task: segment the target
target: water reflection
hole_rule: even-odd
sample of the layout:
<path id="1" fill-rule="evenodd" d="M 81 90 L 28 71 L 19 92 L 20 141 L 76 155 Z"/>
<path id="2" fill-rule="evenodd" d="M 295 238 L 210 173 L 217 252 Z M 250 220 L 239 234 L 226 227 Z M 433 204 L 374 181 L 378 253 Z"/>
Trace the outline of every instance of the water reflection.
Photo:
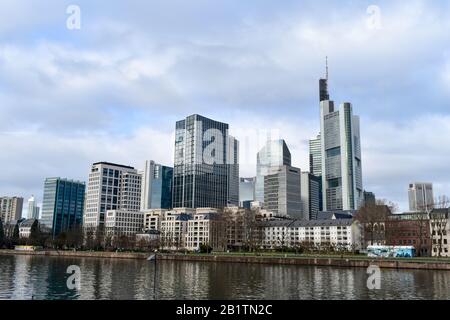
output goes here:
<path id="1" fill-rule="evenodd" d="M 382 270 L 381 290 L 368 290 L 366 284 L 368 276 L 365 269 L 289 266 L 277 266 L 249 264 L 182 262 L 159 261 L 157 266 L 156 291 L 156 299 L 338 299 L 450 299 L 450 272 L 442 271 L 402 270 Z M 155 299 L 155 266 L 153 262 L 138 260 L 123 260 L 18 256 L 0 256 L 0 299 L 140 299 Z M 69 275 L 65 272 L 70 265 L 78 265 L 81 270 L 81 290 L 69 290 L 66 283 Z"/>

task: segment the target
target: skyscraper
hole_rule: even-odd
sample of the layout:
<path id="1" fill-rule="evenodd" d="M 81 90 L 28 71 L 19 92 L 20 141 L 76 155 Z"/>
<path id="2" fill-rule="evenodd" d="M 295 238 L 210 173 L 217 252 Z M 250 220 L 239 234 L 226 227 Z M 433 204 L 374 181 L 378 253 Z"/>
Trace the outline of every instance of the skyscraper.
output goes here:
<path id="1" fill-rule="evenodd" d="M 302 211 L 304 218 L 308 220 L 316 220 L 320 209 L 320 197 L 321 193 L 320 191 L 321 181 L 321 177 L 318 177 L 308 172 L 301 172 L 301 191 Z"/>
<path id="2" fill-rule="evenodd" d="M 409 199 L 409 210 L 413 212 L 422 211 L 427 211 L 432 209 L 434 202 L 433 187 L 432 183 L 428 183 L 416 182 L 409 185 L 408 193 Z"/>
<path id="3" fill-rule="evenodd" d="M 236 189 L 235 182 L 229 179 L 239 179 L 238 167 L 233 167 L 236 163 L 228 163 L 231 158 L 236 159 L 229 154 L 230 150 L 235 149 L 236 143 L 233 148 L 228 133 L 228 124 L 215 121 L 199 115 L 194 114 L 176 123 L 174 167 L 173 190 L 173 207 L 199 208 L 203 207 L 222 208 L 236 201 Z"/>
<path id="4" fill-rule="evenodd" d="M 20 219 L 22 215 L 23 203 L 23 198 L 19 197 L 0 197 L 0 217 L 3 223 L 4 224 L 5 224 L 10 221 L 14 220 L 18 220 Z"/>
<path id="5" fill-rule="evenodd" d="M 328 64 L 327 66 L 327 76 L 325 80 L 326 87 L 322 78 L 320 81 L 320 107 L 321 129 L 322 187 L 323 209 L 328 211 L 335 210 L 357 210 L 363 202 L 362 168 L 361 161 L 361 150 L 359 117 L 353 114 L 352 106 L 349 102 L 341 104 L 339 109 L 335 109 L 334 101 L 329 100 L 328 87 Z"/>
<path id="6" fill-rule="evenodd" d="M 149 160 L 145 162 L 145 167 L 142 173 L 142 181 L 141 204 L 141 210 L 160 209 L 168 209 L 172 208 L 172 190 L 173 168 L 161 165 Z"/>
<path id="7" fill-rule="evenodd" d="M 336 210 L 357 210 L 362 202 L 363 198 L 361 155 L 359 121 L 359 117 L 353 115 L 352 111 L 352 107 L 350 103 L 345 103 L 341 104 L 340 109 L 335 112 L 333 101 L 323 101 L 321 104 L 322 160 L 323 206 L 327 211 Z"/>
<path id="8" fill-rule="evenodd" d="M 81 226 L 83 214 L 85 194 L 85 183 L 83 182 L 59 178 L 46 178 L 44 185 L 44 189 L 41 224 L 44 225 L 50 229 L 53 237 L 58 236 L 61 232 L 65 232 L 71 229 Z"/>
<path id="9" fill-rule="evenodd" d="M 234 137 L 228 135 L 227 153 L 228 179 L 228 198 L 227 205 L 235 206 L 239 206 L 239 186 L 240 188 L 239 181 L 239 141 Z"/>
<path id="10" fill-rule="evenodd" d="M 250 202 L 255 201 L 255 184 L 256 178 L 252 177 L 253 178 L 240 178 L 239 191 L 239 206 L 241 207 L 245 207 L 246 203 L 248 204 Z"/>
<path id="11" fill-rule="evenodd" d="M 108 210 L 116 210 L 139 211 L 141 203 L 141 176 L 134 167 L 105 162 L 99 162 L 92 165 L 86 194 L 86 204 L 83 219 L 83 226 L 86 228 L 96 228 L 104 225 L 105 219 L 105 215 Z"/>
<path id="12" fill-rule="evenodd" d="M 277 168 L 271 168 L 270 173 L 264 176 L 264 208 L 274 213 L 275 215 L 283 217 L 289 217 L 295 219 L 303 219 L 305 218 L 302 213 L 301 196 L 301 173 L 300 169 L 288 165 L 284 165 Z"/>
<path id="13" fill-rule="evenodd" d="M 309 141 L 309 145 L 310 167 L 310 173 L 318 177 L 322 177 L 322 167 L 321 140 L 321 136 L 319 133 L 316 138 Z"/>
<path id="14" fill-rule="evenodd" d="M 280 167 L 285 165 L 290 166 L 291 164 L 291 154 L 284 140 L 270 140 L 272 141 L 267 141 L 266 145 L 257 153 L 257 173 L 255 187 L 255 197 L 257 202 L 258 200 L 261 204 L 264 203 L 264 176 L 273 173 L 274 170 L 278 170 Z"/>
<path id="15" fill-rule="evenodd" d="M 34 195 L 32 195 L 31 198 L 28 199 L 28 213 L 27 215 L 28 219 L 39 219 L 39 215 L 40 209 L 36 204 L 36 201 Z"/>

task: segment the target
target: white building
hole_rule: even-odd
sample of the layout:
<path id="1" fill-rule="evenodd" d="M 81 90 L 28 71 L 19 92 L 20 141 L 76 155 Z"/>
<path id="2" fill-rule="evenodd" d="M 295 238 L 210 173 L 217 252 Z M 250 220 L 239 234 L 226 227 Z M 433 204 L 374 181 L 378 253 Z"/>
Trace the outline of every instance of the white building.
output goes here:
<path id="1" fill-rule="evenodd" d="M 201 245 L 206 245 L 214 249 L 224 251 L 227 245 L 226 232 L 226 227 L 225 222 L 222 217 L 218 212 L 217 209 L 207 208 L 198 208 L 196 212 L 188 222 L 187 226 L 186 243 L 186 249 L 192 251 L 199 250 Z"/>
<path id="2" fill-rule="evenodd" d="M 325 247 L 332 247 L 338 250 L 347 250 L 345 251 L 360 250 L 362 247 L 361 229 L 359 223 L 350 219 L 337 219 L 335 220 L 316 220 L 312 221 L 296 220 L 286 220 L 266 222 L 263 226 L 263 247 L 272 249 L 286 247 L 299 247 L 307 245 L 318 250 Z"/>
<path id="3" fill-rule="evenodd" d="M 432 183 L 426 183 L 416 182 L 409 185 L 408 193 L 409 201 L 409 210 L 412 212 L 423 211 L 423 210 L 427 211 L 432 209 L 434 202 L 433 187 Z"/>
<path id="4" fill-rule="evenodd" d="M 155 230 L 160 230 L 161 228 L 161 222 L 164 218 L 167 211 L 170 211 L 166 209 L 149 209 L 151 210 L 146 210 L 142 211 L 144 215 L 144 231 Z"/>
<path id="5" fill-rule="evenodd" d="M 32 195 L 31 198 L 28 199 L 28 211 L 27 215 L 28 219 L 39 219 L 39 214 L 40 208 L 36 205 L 36 201 L 34 195 Z"/>
<path id="6" fill-rule="evenodd" d="M 19 238 L 26 239 L 27 239 L 30 237 L 33 226 L 39 229 L 39 221 L 36 219 L 33 218 L 25 220 L 19 224 Z"/>
<path id="7" fill-rule="evenodd" d="M 175 208 L 175 209 L 165 212 L 164 216 L 160 223 L 160 239 L 162 248 L 172 250 L 176 250 L 181 249 L 186 247 L 186 239 L 188 227 L 188 221 L 192 219 L 193 214 L 195 213 L 195 209 L 191 208 Z"/>
<path id="8" fill-rule="evenodd" d="M 450 214 L 449 209 L 434 209 L 430 214 L 430 226 L 432 245 L 432 256 L 450 257 Z"/>
<path id="9" fill-rule="evenodd" d="M 86 228 L 96 228 L 105 223 L 105 216 L 107 211 L 112 210 L 139 211 L 140 207 L 140 181 L 141 177 L 133 167 L 105 162 L 99 162 L 92 165 L 86 192 L 85 207 L 83 219 L 83 226 Z"/>
<path id="10" fill-rule="evenodd" d="M 106 234 L 114 237 L 124 235 L 130 237 L 142 232 L 144 227 L 144 214 L 141 212 L 122 210 L 108 210 L 106 214 L 105 224 L 105 228 Z"/>

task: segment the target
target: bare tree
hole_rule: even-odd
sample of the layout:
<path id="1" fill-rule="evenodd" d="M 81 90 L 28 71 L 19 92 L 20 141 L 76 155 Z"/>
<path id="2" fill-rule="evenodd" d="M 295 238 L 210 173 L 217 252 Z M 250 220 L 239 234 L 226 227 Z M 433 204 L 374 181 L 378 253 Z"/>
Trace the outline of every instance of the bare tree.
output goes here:
<path id="1" fill-rule="evenodd" d="M 384 200 L 380 200 L 375 204 L 367 204 L 360 208 L 355 216 L 355 219 L 360 222 L 363 227 L 365 243 L 370 243 L 370 245 L 374 245 L 375 242 L 381 242 L 386 241 L 386 223 L 390 214 L 391 214 L 392 210 L 395 210 L 396 205 L 388 202 Z"/>

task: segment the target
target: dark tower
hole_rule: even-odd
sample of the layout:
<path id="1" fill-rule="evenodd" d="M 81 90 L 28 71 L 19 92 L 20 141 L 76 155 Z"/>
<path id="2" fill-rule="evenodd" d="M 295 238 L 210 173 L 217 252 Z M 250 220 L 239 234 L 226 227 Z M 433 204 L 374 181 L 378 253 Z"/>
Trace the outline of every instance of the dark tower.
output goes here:
<path id="1" fill-rule="evenodd" d="M 320 102 L 329 100 L 330 98 L 328 90 L 328 60 L 326 56 L 326 78 L 324 79 L 320 79 L 319 82 L 320 100 Z"/>

